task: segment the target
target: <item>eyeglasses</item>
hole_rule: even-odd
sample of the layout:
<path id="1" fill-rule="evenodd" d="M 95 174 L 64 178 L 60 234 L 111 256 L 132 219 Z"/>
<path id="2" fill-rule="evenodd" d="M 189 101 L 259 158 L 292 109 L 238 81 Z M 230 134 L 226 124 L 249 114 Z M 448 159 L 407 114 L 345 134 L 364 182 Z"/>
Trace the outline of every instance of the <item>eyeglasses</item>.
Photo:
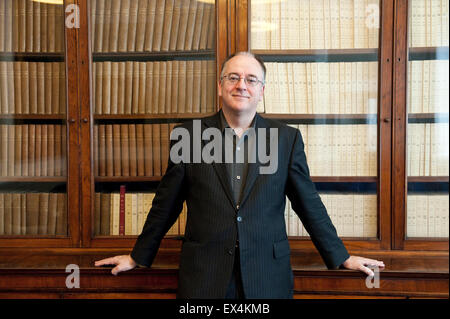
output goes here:
<path id="1" fill-rule="evenodd" d="M 235 73 L 231 73 L 226 75 L 222 76 L 221 80 L 224 79 L 231 85 L 235 85 L 243 78 L 247 86 L 252 87 L 256 87 L 260 82 L 263 86 L 265 82 L 258 80 L 257 76 L 252 76 L 250 75 L 245 77 L 241 77 L 237 74 Z"/>

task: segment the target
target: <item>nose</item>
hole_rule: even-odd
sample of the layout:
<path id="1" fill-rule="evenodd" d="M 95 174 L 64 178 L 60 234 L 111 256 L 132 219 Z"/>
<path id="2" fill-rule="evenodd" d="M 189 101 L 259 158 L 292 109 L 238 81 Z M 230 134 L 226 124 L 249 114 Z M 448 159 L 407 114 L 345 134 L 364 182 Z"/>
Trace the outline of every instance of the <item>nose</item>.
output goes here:
<path id="1" fill-rule="evenodd" d="M 238 89 L 242 89 L 243 90 L 247 88 L 246 81 L 245 83 L 245 78 L 243 77 L 242 76 L 236 84 L 236 86 Z"/>

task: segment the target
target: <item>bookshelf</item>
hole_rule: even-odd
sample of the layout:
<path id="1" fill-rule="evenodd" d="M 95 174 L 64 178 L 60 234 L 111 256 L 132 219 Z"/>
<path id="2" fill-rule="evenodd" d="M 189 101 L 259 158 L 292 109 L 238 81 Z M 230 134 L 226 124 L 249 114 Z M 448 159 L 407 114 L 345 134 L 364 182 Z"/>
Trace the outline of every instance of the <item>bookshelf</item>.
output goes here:
<path id="1" fill-rule="evenodd" d="M 388 137 L 389 131 L 380 130 L 380 125 L 387 126 L 388 121 L 379 122 L 388 106 L 385 101 L 379 101 L 380 91 L 384 89 L 379 82 L 380 72 L 390 72 L 379 62 L 385 53 L 378 45 L 383 32 L 388 32 L 386 23 L 380 17 L 380 6 L 377 1 L 263 1 L 253 0 L 248 2 L 248 40 L 244 47 L 263 57 L 268 70 L 264 100 L 258 108 L 266 117 L 280 120 L 300 130 L 305 144 L 305 153 L 309 163 L 311 176 L 337 230 L 349 248 L 361 246 L 380 249 L 390 245 L 383 237 L 389 233 L 388 216 L 389 205 L 383 206 L 382 190 L 390 181 L 379 173 L 388 169 L 389 163 L 379 160 L 380 148 L 387 149 L 388 145 L 384 145 L 384 133 Z M 292 211 L 288 199 L 285 214 L 288 236 L 293 237 L 295 247 L 310 248 L 309 236 Z"/>
<path id="2" fill-rule="evenodd" d="M 0 296 L 21 295 L 24 291 L 13 287 L 12 278 L 30 277 L 29 296 L 38 296 L 33 289 L 48 296 L 65 296 L 64 275 L 64 267 L 72 262 L 80 265 L 92 282 L 106 282 L 102 288 L 92 287 L 80 290 L 85 297 L 114 292 L 117 286 L 128 287 L 115 296 L 174 297 L 177 269 L 186 208 L 163 241 L 153 269 L 136 271 L 141 277 L 126 274 L 116 282 L 105 269 L 91 269 L 94 260 L 114 255 L 129 253 L 165 168 L 168 131 L 177 123 L 214 114 L 220 106 L 215 87 L 221 64 L 229 53 L 245 50 L 261 55 L 269 68 L 264 101 L 258 109 L 264 117 L 279 120 L 300 129 L 303 136 L 313 181 L 350 253 L 382 260 L 389 266 L 383 280 L 390 280 L 389 287 L 402 287 L 401 291 L 361 289 L 357 273 L 325 271 L 312 243 L 287 202 L 285 216 L 292 254 L 296 295 L 340 296 L 334 285 L 338 279 L 350 287 L 345 296 L 428 296 L 448 297 L 448 226 L 448 204 L 448 128 L 448 91 L 441 90 L 448 82 L 448 43 L 441 40 L 448 36 L 448 0 L 441 1 L 440 25 L 433 15 L 418 18 L 431 24 L 433 30 L 439 25 L 441 42 L 416 28 L 417 5 L 436 11 L 436 0 L 340 0 L 284 0 L 194 1 L 190 0 L 64 0 L 64 6 L 79 5 L 80 28 L 65 28 L 63 5 L 44 4 L 29 0 L 0 0 L 0 217 L 0 269 L 8 268 L 0 282 Z M 430 165 L 428 173 L 409 173 L 416 153 L 409 140 L 412 136 L 431 137 L 431 127 L 439 127 L 439 140 L 447 143 L 447 170 L 434 170 L 434 144 L 426 154 Z M 432 108 L 412 103 L 413 86 L 421 83 L 425 65 L 438 93 L 421 96 Z M 146 289 L 136 282 L 142 277 L 159 284 Z M 426 218 L 416 210 L 425 205 L 435 213 Z M 41 269 L 42 281 L 34 283 L 37 268 Z M 122 222 L 120 212 L 121 190 L 124 197 Z M 321 279 L 321 287 L 305 288 Z M 425 219 L 430 226 L 426 233 L 422 224 Z M 425 39 L 417 40 L 413 35 L 418 32 Z M 26 225 L 27 217 L 31 217 L 32 227 Z M 417 290 L 419 279 L 423 286 Z"/>
<path id="3" fill-rule="evenodd" d="M 370 218 L 362 219 L 362 223 L 375 224 L 376 229 L 371 235 L 379 249 L 391 245 L 382 238 L 390 235 L 390 226 L 403 244 L 415 234 L 425 234 L 424 229 L 418 232 L 405 226 L 405 199 L 413 212 L 408 220 L 416 220 L 414 205 L 422 198 L 426 204 L 430 231 L 426 241 L 431 249 L 448 249 L 448 229 L 448 110 L 448 13 L 448 1 L 405 1 L 394 5 L 402 8 L 402 27 L 408 26 L 408 31 L 392 24 L 390 5 L 383 1 L 275 1 L 254 0 L 245 2 L 248 6 L 248 34 L 239 33 L 237 45 L 262 56 L 267 65 L 268 75 L 264 100 L 258 108 L 266 117 L 281 120 L 300 130 L 305 141 L 305 152 L 309 162 L 311 175 L 337 228 L 339 235 L 343 234 L 347 246 L 367 245 L 360 239 L 366 237 L 360 230 L 359 197 L 369 196 L 375 198 Z M 390 125 L 392 117 L 392 101 L 384 97 L 394 89 L 384 84 L 392 75 L 390 61 L 400 62 L 409 60 L 407 76 L 394 78 L 401 88 L 407 78 L 407 115 L 406 119 L 408 133 L 394 121 L 394 126 Z M 385 159 L 392 154 L 399 155 L 388 140 L 392 135 L 397 136 L 400 129 L 409 140 L 402 140 L 401 144 L 409 143 L 406 158 L 396 163 L 408 167 L 408 187 L 401 189 L 401 184 L 382 174 L 395 168 L 395 164 Z M 409 37 L 405 53 L 398 52 L 396 61 L 389 51 L 390 28 L 396 31 L 396 37 Z M 298 247 L 305 247 L 301 236 L 307 236 L 298 222 L 290 223 L 292 213 L 287 205 L 286 214 L 288 236 L 292 228 Z M 392 184 L 403 206 L 385 205 L 385 192 Z M 341 216 L 333 213 L 333 199 L 338 196 L 344 209 Z M 372 157 L 373 168 L 368 175 L 364 165 L 358 166 L 359 160 L 363 163 Z M 403 220 L 400 226 L 388 221 L 392 217 Z M 362 183 L 373 184 L 369 189 L 357 187 Z M 356 185 L 342 189 L 342 182 Z M 422 94 L 419 99 L 411 95 Z M 369 144 L 371 148 L 359 148 Z M 438 231 L 437 224 L 444 225 Z M 354 212 L 347 212 L 350 206 Z"/>
<path id="4" fill-rule="evenodd" d="M 93 138 L 93 152 L 94 200 L 90 223 L 95 229 L 85 228 L 85 238 L 89 245 L 102 247 L 106 241 L 111 240 L 118 246 L 130 247 L 130 243 L 139 233 L 150 207 L 157 185 L 166 169 L 169 151 L 169 134 L 173 127 L 181 121 L 202 117 L 217 111 L 215 94 L 216 68 L 215 6 L 212 2 L 169 0 L 147 1 L 117 1 L 91 0 L 89 6 L 91 47 Z M 186 215 L 185 208 L 179 218 L 167 234 L 168 239 L 183 235 Z"/>
<path id="5" fill-rule="evenodd" d="M 74 150 L 67 141 L 73 136 L 66 124 L 68 114 L 67 107 L 66 73 L 69 66 L 66 62 L 63 5 L 38 3 L 31 1 L 7 1 L 1 2 L 0 9 L 1 22 L 0 35 L 0 57 L 1 99 L 0 105 L 1 149 L 1 198 L 0 229 L 2 246 L 57 247 L 69 247 L 77 241 L 78 237 L 76 230 L 78 205 L 67 207 L 68 198 L 73 199 L 73 177 L 68 170 L 68 159 Z"/>

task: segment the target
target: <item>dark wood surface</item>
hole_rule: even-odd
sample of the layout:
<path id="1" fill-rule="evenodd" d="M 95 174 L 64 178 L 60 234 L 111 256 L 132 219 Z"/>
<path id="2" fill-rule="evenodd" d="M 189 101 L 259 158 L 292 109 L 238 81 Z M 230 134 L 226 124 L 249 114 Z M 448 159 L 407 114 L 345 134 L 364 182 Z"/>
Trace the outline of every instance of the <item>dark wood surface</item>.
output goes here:
<path id="1" fill-rule="evenodd" d="M 110 249 L 49 249 L 45 250 L 33 249 L 22 250 L 20 254 L 7 249 L 0 250 L 0 298 L 28 298 L 32 297 L 45 298 L 176 298 L 179 255 L 179 249 L 161 249 L 152 268 L 139 268 L 113 276 L 111 272 L 112 267 L 94 267 L 94 261 L 119 254 L 127 254 L 130 250 Z M 433 253 L 424 254 L 414 253 L 405 253 L 394 255 L 390 252 L 375 252 L 368 256 L 384 260 L 386 267 L 380 273 L 380 288 L 367 288 L 366 283 L 366 275 L 358 271 L 342 270 L 327 270 L 320 257 L 316 252 L 295 252 L 291 255 L 294 274 L 294 283 L 295 298 L 386 298 L 448 298 L 449 281 L 448 270 L 448 255 Z M 76 264 L 80 270 L 80 288 L 66 288 L 66 278 L 71 272 L 66 270 L 67 265 Z"/>

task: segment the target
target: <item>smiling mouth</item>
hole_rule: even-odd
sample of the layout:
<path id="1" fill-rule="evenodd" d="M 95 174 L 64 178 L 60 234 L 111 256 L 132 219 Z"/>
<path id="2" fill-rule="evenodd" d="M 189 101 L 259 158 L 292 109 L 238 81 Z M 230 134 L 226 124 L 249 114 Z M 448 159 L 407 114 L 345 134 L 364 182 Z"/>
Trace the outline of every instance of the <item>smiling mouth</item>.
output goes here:
<path id="1" fill-rule="evenodd" d="M 233 97 L 242 98 L 247 98 L 245 99 L 251 98 L 249 96 L 235 95 L 233 95 Z"/>

